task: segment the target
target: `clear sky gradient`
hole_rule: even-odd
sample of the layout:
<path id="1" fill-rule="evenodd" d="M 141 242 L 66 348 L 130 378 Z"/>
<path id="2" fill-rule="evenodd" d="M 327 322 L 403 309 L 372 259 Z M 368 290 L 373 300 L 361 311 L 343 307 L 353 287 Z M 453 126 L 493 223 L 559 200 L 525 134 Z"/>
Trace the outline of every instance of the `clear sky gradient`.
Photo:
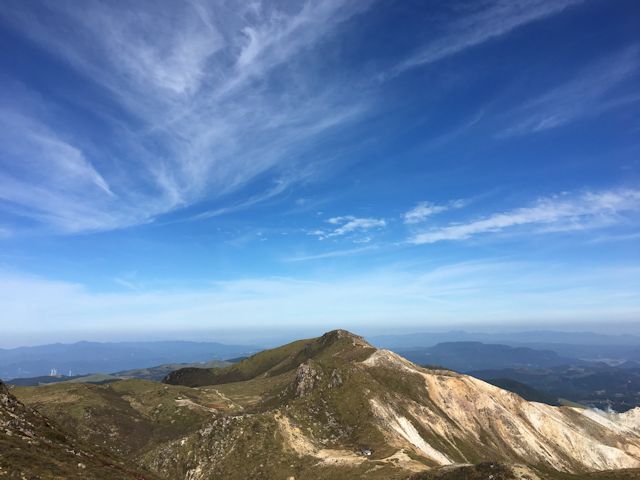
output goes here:
<path id="1" fill-rule="evenodd" d="M 393 331 L 489 325 L 585 328 L 589 325 L 626 325 L 631 332 L 640 322 L 640 2 L 632 1 L 545 0 L 248 2 L 164 1 L 4 1 L 0 8 L 0 296 L 3 345 L 82 331 L 85 338 L 116 332 L 174 332 L 281 328 L 341 328 Z"/>

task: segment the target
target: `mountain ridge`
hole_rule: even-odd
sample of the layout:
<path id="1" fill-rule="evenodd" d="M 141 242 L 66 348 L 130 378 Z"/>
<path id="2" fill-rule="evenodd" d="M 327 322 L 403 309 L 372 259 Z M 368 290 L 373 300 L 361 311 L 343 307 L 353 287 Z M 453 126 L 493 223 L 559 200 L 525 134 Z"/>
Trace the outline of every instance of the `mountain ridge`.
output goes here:
<path id="1" fill-rule="evenodd" d="M 203 480 L 210 478 L 326 479 L 404 480 L 417 474 L 427 478 L 475 478 L 491 467 L 482 465 L 489 460 L 495 463 L 495 472 L 505 479 L 575 479 L 586 473 L 640 467 L 640 408 L 623 414 L 606 414 L 578 408 L 550 406 L 533 402 L 472 377 L 445 369 L 420 367 L 390 351 L 374 348 L 362 338 L 341 329 L 259 353 L 223 369 L 213 369 L 203 377 L 190 377 L 190 371 L 170 374 L 164 384 L 139 380 L 125 380 L 103 385 L 66 384 L 16 388 L 16 394 L 61 422 L 74 416 L 68 427 L 80 436 L 97 443 L 116 437 L 119 443 L 110 444 L 114 455 L 124 451 L 136 464 L 168 479 Z M 70 411 L 69 405 L 86 400 L 86 406 Z M 126 432 L 144 426 L 138 437 Z M 116 430 L 103 427 L 110 422 L 119 422 Z"/>

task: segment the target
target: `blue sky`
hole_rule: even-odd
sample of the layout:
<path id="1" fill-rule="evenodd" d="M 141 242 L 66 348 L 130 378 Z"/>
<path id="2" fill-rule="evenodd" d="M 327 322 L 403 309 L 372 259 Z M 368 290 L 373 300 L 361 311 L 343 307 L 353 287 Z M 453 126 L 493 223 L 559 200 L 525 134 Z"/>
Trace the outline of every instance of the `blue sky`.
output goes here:
<path id="1" fill-rule="evenodd" d="M 640 316 L 640 7 L 635 1 L 523 0 L 452 1 L 190 2 L 30 2 L 6 0 L 0 10 L 0 296 L 6 344 L 64 338 L 124 335 L 128 332 L 203 332 L 277 328 L 410 330 L 499 325 L 509 328 L 532 326 L 636 330 Z"/>

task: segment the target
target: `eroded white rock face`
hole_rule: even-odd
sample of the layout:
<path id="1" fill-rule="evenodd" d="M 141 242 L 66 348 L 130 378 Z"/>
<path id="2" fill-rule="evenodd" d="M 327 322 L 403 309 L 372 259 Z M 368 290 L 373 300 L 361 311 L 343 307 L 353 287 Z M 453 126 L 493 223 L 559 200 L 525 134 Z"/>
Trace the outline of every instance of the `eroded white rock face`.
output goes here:
<path id="1" fill-rule="evenodd" d="M 413 424 L 405 417 L 399 414 L 390 406 L 384 404 L 376 399 L 371 399 L 370 401 L 374 412 L 378 417 L 382 419 L 387 426 L 411 444 L 423 455 L 432 460 L 438 465 L 448 465 L 454 463 L 446 455 L 434 448 L 424 440 Z"/>
<path id="2" fill-rule="evenodd" d="M 381 419 L 381 429 L 406 441 L 418 452 L 442 465 L 452 461 L 445 453 L 434 448 L 422 437 L 410 420 L 395 413 L 399 408 L 410 413 L 412 418 L 425 430 L 437 436 L 448 452 L 458 452 L 457 457 L 466 460 L 463 452 L 456 446 L 466 442 L 499 454 L 506 460 L 543 464 L 569 472 L 640 467 L 640 408 L 624 414 L 607 414 L 565 407 L 555 407 L 527 401 L 516 395 L 472 377 L 451 372 L 423 369 L 389 351 L 378 350 L 362 363 L 368 367 L 389 367 L 423 377 L 427 400 L 420 402 L 405 398 L 372 400 L 372 412 Z"/>
<path id="3" fill-rule="evenodd" d="M 638 407 L 623 413 L 610 412 L 594 409 L 575 409 L 580 413 L 585 416 L 611 430 L 617 431 L 623 434 L 640 434 L 640 407 Z"/>

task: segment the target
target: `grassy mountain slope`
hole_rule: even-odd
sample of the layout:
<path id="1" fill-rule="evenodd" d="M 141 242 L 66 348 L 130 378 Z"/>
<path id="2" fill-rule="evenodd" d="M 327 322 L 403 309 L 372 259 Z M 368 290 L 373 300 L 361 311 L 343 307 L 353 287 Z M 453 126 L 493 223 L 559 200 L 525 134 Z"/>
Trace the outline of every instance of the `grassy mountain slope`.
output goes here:
<path id="1" fill-rule="evenodd" d="M 582 471 L 640 465 L 640 439 L 635 434 L 622 440 L 614 427 L 602 425 L 573 408 L 557 408 L 528 402 L 520 397 L 470 377 L 445 370 L 423 369 L 388 351 L 376 351 L 360 338 L 340 331 L 315 339 L 296 342 L 280 348 L 260 353 L 223 371 L 212 371 L 195 379 L 190 371 L 178 371 L 165 378 L 166 382 L 204 385 L 209 383 L 222 391 L 256 389 L 254 402 L 248 411 L 275 419 L 280 429 L 271 428 L 275 432 L 292 430 L 297 433 L 289 437 L 306 445 L 304 452 L 321 460 L 328 450 L 340 451 L 342 457 L 366 447 L 374 452 L 368 461 L 383 462 L 396 454 L 409 456 L 405 466 L 436 466 L 454 463 L 475 463 L 488 459 L 523 463 L 569 471 Z"/>
<path id="2" fill-rule="evenodd" d="M 311 359 L 326 360 L 331 358 L 333 354 L 339 353 L 338 357 L 345 361 L 356 359 L 348 354 L 360 355 L 364 359 L 367 352 L 371 353 L 374 349 L 361 338 L 339 329 L 328 333 L 316 339 L 301 340 L 276 348 L 260 352 L 226 368 L 205 370 L 192 368 L 181 369 L 170 373 L 163 381 L 169 384 L 176 384 L 190 386 L 199 386 L 239 382 L 261 377 L 273 377 L 293 370 L 306 361 Z M 348 348 L 351 346 L 362 347 L 359 349 Z"/>
<path id="3" fill-rule="evenodd" d="M 10 393 L 4 384 L 0 381 L 0 477 L 26 479 L 80 479 L 115 480 L 132 479 L 139 480 L 156 478 L 157 477 L 132 464 L 108 455 L 81 442 L 39 413 L 25 406 Z"/>
<path id="4" fill-rule="evenodd" d="M 118 381 L 102 385 L 65 382 L 37 387 L 15 387 L 14 392 L 21 400 L 49 417 L 55 419 L 65 428 L 89 444 L 108 449 L 116 455 L 135 456 L 158 443 L 170 441 L 196 429 L 215 412 L 229 410 L 229 402 L 213 391 L 201 391 L 189 388 L 164 385 L 157 382 L 133 379 Z"/>

